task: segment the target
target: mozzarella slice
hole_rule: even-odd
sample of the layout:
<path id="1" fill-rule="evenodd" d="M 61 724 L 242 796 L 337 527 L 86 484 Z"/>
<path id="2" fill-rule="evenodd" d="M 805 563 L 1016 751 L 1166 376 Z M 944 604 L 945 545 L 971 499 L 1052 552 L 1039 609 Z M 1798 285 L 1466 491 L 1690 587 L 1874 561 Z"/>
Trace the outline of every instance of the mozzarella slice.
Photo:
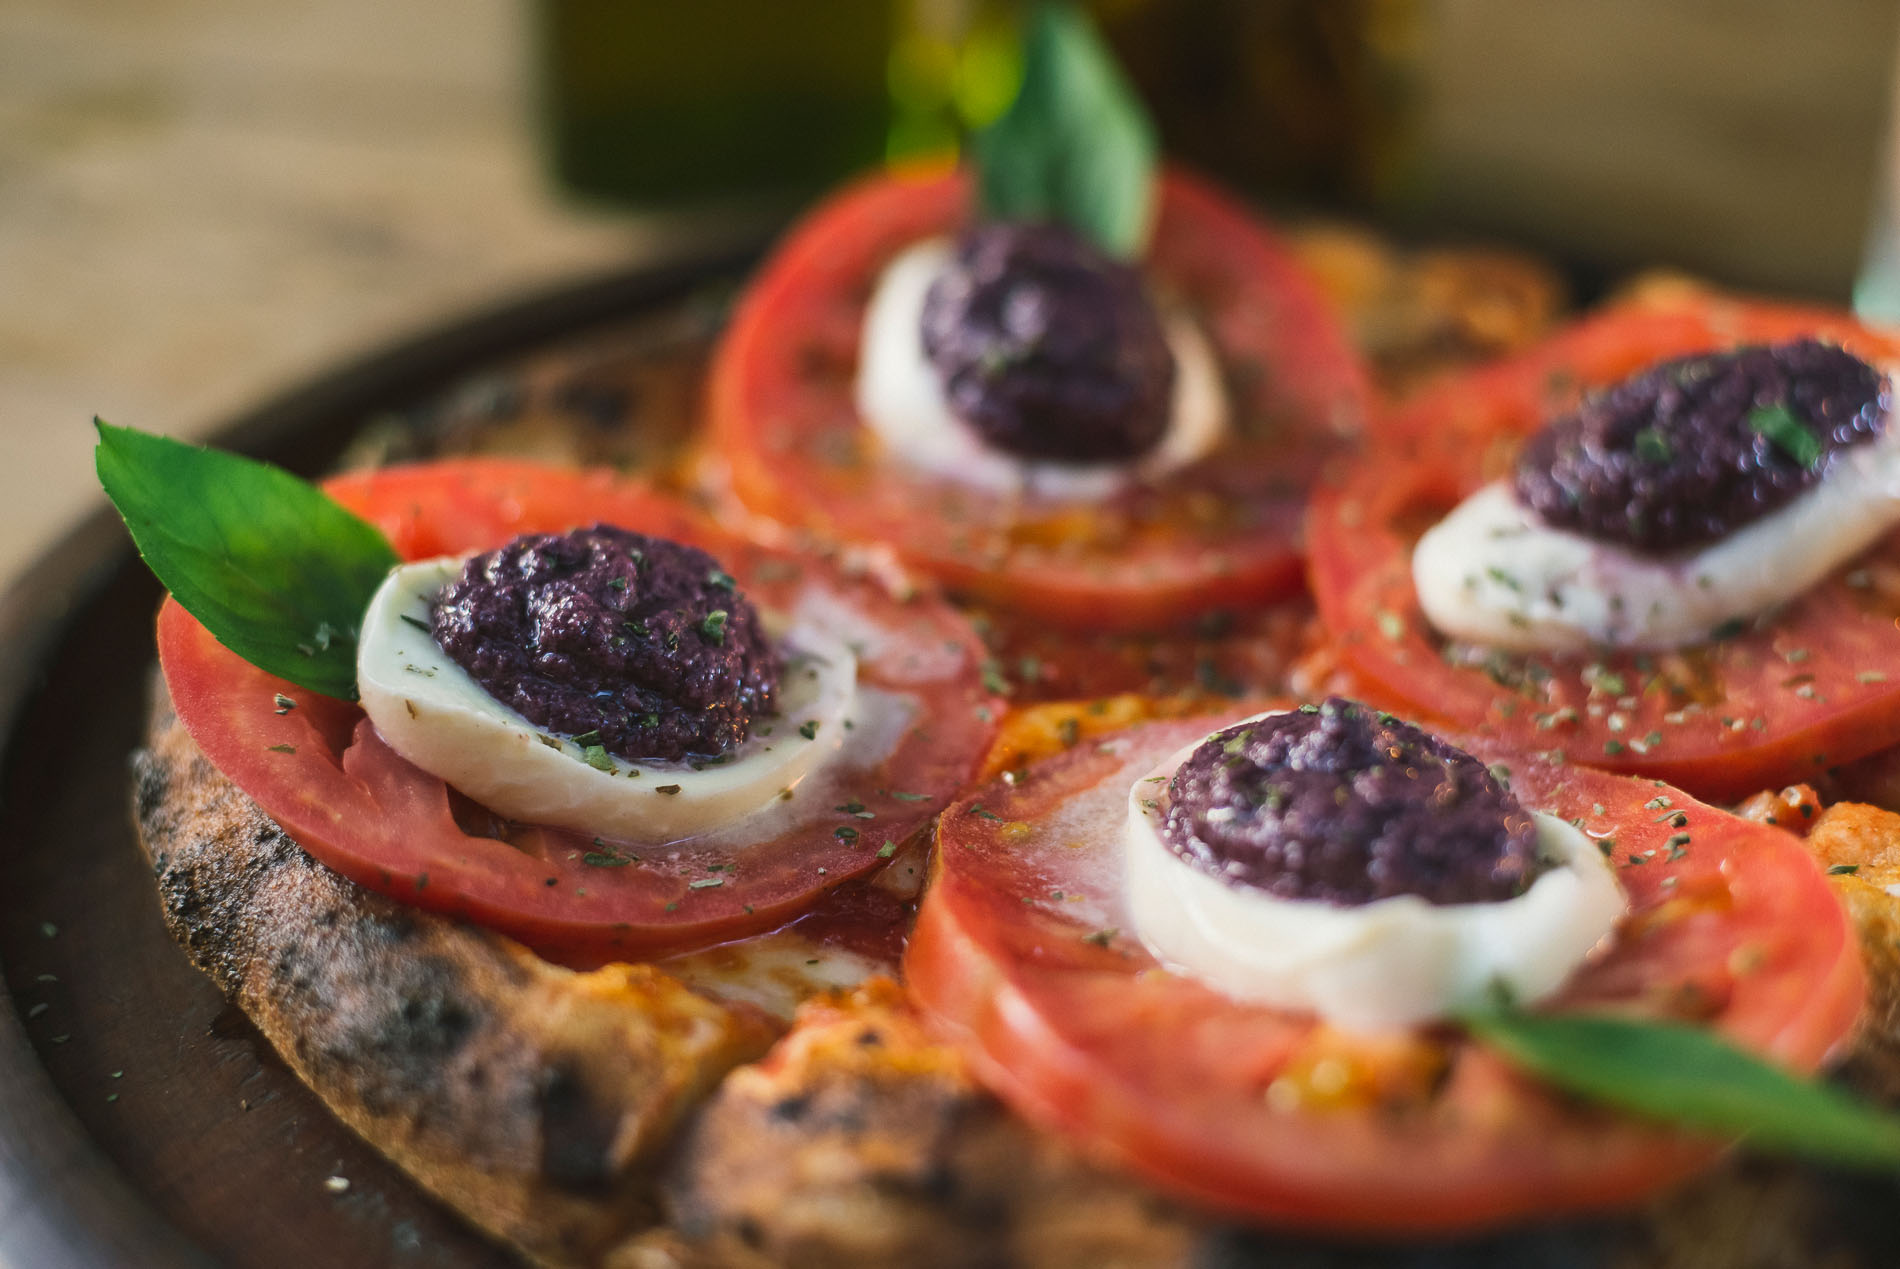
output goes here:
<path id="1" fill-rule="evenodd" d="M 373 598 L 363 623 L 358 658 L 358 686 L 362 706 L 386 742 L 402 756 L 504 817 L 638 842 L 669 842 L 723 828 L 770 807 L 839 751 L 847 739 L 846 717 L 856 698 L 857 658 L 844 642 L 809 621 L 795 621 L 778 642 L 787 667 L 781 681 L 777 717 L 756 721 L 749 739 L 718 764 L 636 764 L 596 754 L 593 766 L 580 746 L 549 734 L 493 697 L 442 651 L 428 631 L 431 601 L 461 571 L 462 558 L 446 557 L 395 568 Z"/>
<path id="2" fill-rule="evenodd" d="M 951 411 L 938 374 L 923 348 L 922 317 L 927 291 L 954 260 L 954 245 L 946 238 L 918 242 L 895 258 L 885 269 L 867 310 L 861 340 L 856 399 L 860 416 L 894 454 L 925 472 L 986 490 L 1075 500 L 1100 499 L 1139 479 L 1152 478 L 1194 462 L 1213 450 L 1228 433 L 1228 404 L 1215 351 L 1198 325 L 1184 313 L 1163 312 L 1163 329 L 1177 364 L 1168 428 L 1154 450 L 1133 462 L 1066 463 L 1024 459 L 994 448 Z"/>
<path id="3" fill-rule="evenodd" d="M 1436 905 L 1415 896 L 1398 896 L 1352 907 L 1280 898 L 1254 888 L 1226 884 L 1183 861 L 1165 846 L 1159 832 L 1166 813 L 1168 780 L 1201 741 L 1176 752 L 1130 790 L 1124 857 L 1127 901 L 1136 932 L 1163 963 L 1237 998 L 1316 1014 L 1345 1030 L 1376 1031 L 1421 1024 L 1489 1003 L 1500 987 L 1519 1003 L 1537 1000 L 1558 988 L 1611 930 L 1627 905 L 1609 866 L 1593 842 L 1563 820 L 1536 812 L 1539 854 L 1553 865 L 1517 898 L 1491 903 Z"/>
<path id="4" fill-rule="evenodd" d="M 1900 523 L 1900 429 L 1891 427 L 1875 439 L 1837 453 L 1823 480 L 1783 507 L 1706 547 L 1658 559 L 1548 526 L 1518 501 L 1508 480 L 1494 483 L 1472 495 L 1418 541 L 1411 564 L 1423 613 L 1440 632 L 1457 639 L 1512 650 L 1580 651 L 1597 645 L 1663 651 L 1703 641 L 1722 624 L 1753 617 L 1800 594 Z"/>

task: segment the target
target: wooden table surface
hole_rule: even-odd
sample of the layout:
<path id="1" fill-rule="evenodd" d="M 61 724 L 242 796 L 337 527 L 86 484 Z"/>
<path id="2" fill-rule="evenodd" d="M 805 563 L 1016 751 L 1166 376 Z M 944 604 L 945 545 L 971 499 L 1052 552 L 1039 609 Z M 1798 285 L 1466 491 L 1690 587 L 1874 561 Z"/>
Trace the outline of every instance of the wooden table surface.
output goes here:
<path id="1" fill-rule="evenodd" d="M 190 435 L 337 361 L 517 291 L 640 259 L 665 245 L 663 228 L 563 204 L 543 176 L 535 150 L 528 4 L 505 0 L 6 0 L 0 4 L 0 585 L 95 503 L 90 418 Z"/>

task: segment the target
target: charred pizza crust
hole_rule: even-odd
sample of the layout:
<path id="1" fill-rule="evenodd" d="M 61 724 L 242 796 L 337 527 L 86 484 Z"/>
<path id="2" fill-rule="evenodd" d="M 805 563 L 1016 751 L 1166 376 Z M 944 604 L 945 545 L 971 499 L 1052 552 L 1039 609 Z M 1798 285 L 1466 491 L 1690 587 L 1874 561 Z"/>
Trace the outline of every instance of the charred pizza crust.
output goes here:
<path id="1" fill-rule="evenodd" d="M 777 1029 L 760 1014 L 707 1001 L 651 966 L 618 965 L 583 974 L 553 966 L 504 937 L 432 916 L 363 890 L 316 863 L 204 759 L 161 700 L 147 747 L 135 757 L 137 829 L 155 872 L 165 919 L 174 936 L 339 1118 L 472 1222 L 544 1262 L 587 1263 L 627 1232 L 653 1220 L 652 1176 L 678 1125 L 731 1068 L 766 1051 Z"/>
<path id="2" fill-rule="evenodd" d="M 1198 1265 L 1218 1238 L 1211 1224 L 1179 1210 L 1120 1178 L 1087 1166 L 1056 1141 L 1033 1131 L 975 1085 L 959 1057 L 925 1032 L 894 983 L 882 978 L 847 996 L 812 1001 L 800 1011 L 796 1027 L 762 1062 L 735 1070 L 688 1129 L 664 1182 L 665 1205 L 678 1232 L 719 1263 L 785 1266 L 1046 1266 L 1050 1269 Z"/>

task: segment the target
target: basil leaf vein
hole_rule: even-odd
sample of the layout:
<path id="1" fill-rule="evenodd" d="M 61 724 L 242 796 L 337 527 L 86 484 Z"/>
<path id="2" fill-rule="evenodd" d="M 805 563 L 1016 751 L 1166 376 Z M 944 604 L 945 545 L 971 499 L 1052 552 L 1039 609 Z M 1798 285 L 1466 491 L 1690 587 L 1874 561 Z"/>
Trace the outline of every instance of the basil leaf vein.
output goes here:
<path id="1" fill-rule="evenodd" d="M 357 632 L 371 597 L 398 558 L 379 531 L 315 487 L 281 469 L 249 459 L 97 421 L 96 470 L 105 492 L 121 515 L 142 557 L 163 585 L 218 641 L 253 665 L 307 689 L 340 699 L 355 699 Z"/>
<path id="2" fill-rule="evenodd" d="M 1514 1063 L 1557 1088 L 1642 1116 L 1719 1136 L 1740 1138 L 1751 1147 L 1874 1169 L 1900 1167 L 1900 1120 L 1825 1084 L 1802 1079 L 1699 1028 L 1605 1015 L 1547 1015 L 1497 1009 L 1462 1018 L 1469 1031 Z"/>
<path id="3" fill-rule="evenodd" d="M 1145 244 L 1153 209 L 1156 142 L 1152 121 L 1089 20 L 1071 4 L 1043 4 L 1031 15 L 1025 41 L 1022 86 L 1009 109 L 973 139 L 982 212 L 995 219 L 1060 221 L 1085 234 L 1113 255 L 1136 257 Z"/>

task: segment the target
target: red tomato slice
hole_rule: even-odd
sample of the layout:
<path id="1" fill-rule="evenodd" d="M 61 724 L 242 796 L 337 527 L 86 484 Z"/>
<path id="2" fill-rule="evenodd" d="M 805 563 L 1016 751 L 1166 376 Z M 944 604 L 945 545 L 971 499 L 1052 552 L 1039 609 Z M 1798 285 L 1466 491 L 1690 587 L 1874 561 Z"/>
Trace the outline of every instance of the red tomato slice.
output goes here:
<path id="1" fill-rule="evenodd" d="M 1500 1057 L 1450 1029 L 1371 1036 L 1339 1032 L 1305 1017 L 1240 1002 L 1160 968 L 1130 931 L 1121 895 L 1120 835 L 1129 787 L 1166 755 L 1225 720 L 1153 723 L 1033 766 L 1016 784 L 998 783 L 947 809 L 939 825 L 937 870 L 905 959 L 917 1004 L 969 1055 L 980 1078 L 1021 1114 L 1184 1198 L 1254 1219 L 1308 1228 L 1393 1234 L 1447 1233 L 1625 1203 L 1706 1165 L 1719 1147 L 1562 1098 L 1516 1072 Z M 1645 781 L 1515 759 L 1511 784 L 1530 806 L 1572 819 L 1610 848 L 1631 907 L 1608 954 L 1584 967 L 1549 1008 L 1698 1019 L 1743 1046 L 1805 1071 L 1849 1033 L 1860 1006 L 1863 976 L 1844 912 L 1796 839 Z M 1661 797 L 1685 825 L 1657 819 Z"/>
<path id="2" fill-rule="evenodd" d="M 1869 360 L 1888 361 L 1900 355 L 1900 340 L 1858 325 L 1848 314 L 1825 308 L 1750 300 L 1699 290 L 1682 290 L 1616 304 L 1573 324 L 1525 353 L 1482 369 L 1442 378 L 1381 425 L 1383 433 L 1443 438 L 1448 432 L 1476 438 L 1525 435 L 1576 404 L 1583 392 L 1621 380 L 1663 360 L 1748 344 L 1776 343 L 1809 335 L 1837 343 Z"/>
<path id="3" fill-rule="evenodd" d="M 1729 799 L 1813 777 L 1827 768 L 1900 742 L 1900 594 L 1868 574 L 1900 565 L 1900 535 L 1887 539 L 1792 602 L 1723 639 L 1669 653 L 1520 654 L 1451 645 L 1434 631 L 1419 608 L 1410 568 L 1416 537 L 1470 493 L 1508 472 L 1518 444 L 1585 389 L 1609 383 L 1661 360 L 1710 349 L 1818 334 L 1882 361 L 1900 357 L 1900 342 L 1864 330 L 1835 314 L 1697 296 L 1656 307 L 1617 309 L 1580 324 L 1522 359 L 1443 383 L 1395 419 L 1395 431 L 1412 438 L 1411 452 L 1364 465 L 1315 491 L 1309 518 L 1310 582 L 1340 660 L 1381 703 L 1465 730 L 1485 730 L 1520 748 L 1557 749 L 1575 761 L 1676 782 L 1706 797 Z"/>
<path id="4" fill-rule="evenodd" d="M 920 181 L 878 177 L 845 190 L 799 225 L 755 279 L 717 353 L 710 384 L 710 445 L 745 511 L 829 538 L 890 545 L 902 559 L 966 594 L 1060 624 L 1098 630 L 1139 631 L 1176 626 L 1211 608 L 1250 606 L 1300 587 L 1300 513 L 1308 485 L 1322 462 L 1346 448 L 1369 414 L 1369 381 L 1324 299 L 1284 246 L 1226 198 L 1187 176 L 1171 172 L 1162 180 L 1157 224 L 1146 267 L 1157 291 L 1194 309 L 1221 355 L 1238 435 L 1207 459 L 1152 485 L 1100 503 L 1022 502 L 924 474 L 882 453 L 857 416 L 852 391 L 863 313 L 883 265 L 919 239 L 954 232 L 967 216 L 968 181 L 960 176 Z"/>
<path id="5" fill-rule="evenodd" d="M 813 803 L 810 818 L 735 857 L 682 842 L 662 849 L 628 848 L 638 862 L 605 864 L 598 840 L 563 830 L 500 823 L 388 749 L 357 707 L 297 689 L 228 652 L 174 601 L 167 601 L 157 622 L 161 664 L 179 717 L 207 757 L 318 860 L 367 887 L 504 932 L 552 956 L 577 964 L 660 955 L 757 933 L 796 917 L 829 889 L 879 867 L 881 845 L 913 836 L 973 776 L 988 745 L 1001 704 L 981 688 L 981 646 L 965 621 L 933 598 L 897 599 L 878 582 L 737 541 L 663 497 L 604 472 L 566 471 L 513 462 L 461 461 L 347 476 L 328 485 L 334 496 L 384 529 L 405 559 L 492 548 L 521 533 L 552 531 L 603 521 L 692 542 L 710 551 L 762 607 L 783 606 L 809 586 L 829 590 L 877 635 L 860 656 L 860 685 L 908 699 L 913 722 L 874 763 L 816 777 L 797 794 Z"/>

